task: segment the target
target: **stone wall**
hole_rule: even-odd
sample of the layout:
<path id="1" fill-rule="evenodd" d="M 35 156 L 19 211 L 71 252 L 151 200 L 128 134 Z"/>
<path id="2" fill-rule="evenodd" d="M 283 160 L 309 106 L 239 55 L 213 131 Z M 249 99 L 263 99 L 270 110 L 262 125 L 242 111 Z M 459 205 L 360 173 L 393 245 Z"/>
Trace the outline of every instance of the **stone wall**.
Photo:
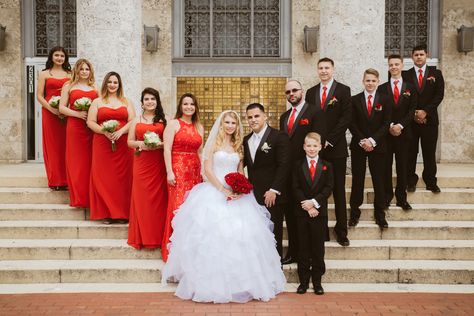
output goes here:
<path id="1" fill-rule="evenodd" d="M 444 7 L 442 11 L 442 24 L 441 31 L 442 35 L 441 60 L 441 68 L 446 82 L 445 97 L 443 102 L 438 110 L 441 115 L 440 137 L 441 147 L 441 162 L 459 162 L 470 163 L 474 162 L 474 91 L 472 82 L 474 77 L 474 52 L 470 52 L 466 54 L 457 51 L 457 29 L 462 25 L 470 27 L 474 27 L 474 5 L 472 0 L 454 0 L 452 1 L 444 1 Z"/>
<path id="2" fill-rule="evenodd" d="M 155 88 L 160 92 L 160 96 L 165 113 L 170 116 L 174 116 L 176 105 L 176 78 L 172 78 L 172 0 L 143 0 L 142 9 L 142 15 L 143 24 L 149 26 L 157 25 L 160 29 L 159 36 L 159 46 L 157 52 L 147 52 L 142 44 L 142 88 L 149 86 Z"/>
<path id="3" fill-rule="evenodd" d="M 0 52 L 0 137 L 0 162 L 19 162 L 26 158 L 25 142 L 26 140 L 26 134 L 23 127 L 24 117 L 26 117 L 22 95 L 22 78 L 21 35 L 20 0 L 0 0 L 0 23 L 6 27 L 6 42 L 5 49 Z"/>

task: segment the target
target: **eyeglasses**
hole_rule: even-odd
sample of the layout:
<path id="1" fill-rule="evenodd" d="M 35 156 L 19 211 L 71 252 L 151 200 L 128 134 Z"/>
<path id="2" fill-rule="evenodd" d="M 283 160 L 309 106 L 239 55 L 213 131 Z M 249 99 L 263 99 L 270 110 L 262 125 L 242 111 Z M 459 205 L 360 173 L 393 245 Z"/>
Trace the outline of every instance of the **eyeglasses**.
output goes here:
<path id="1" fill-rule="evenodd" d="M 297 93 L 295 92 L 299 91 L 303 89 L 299 89 L 293 88 L 295 89 L 287 90 L 286 89 L 285 94 L 288 95 L 291 93 Z"/>

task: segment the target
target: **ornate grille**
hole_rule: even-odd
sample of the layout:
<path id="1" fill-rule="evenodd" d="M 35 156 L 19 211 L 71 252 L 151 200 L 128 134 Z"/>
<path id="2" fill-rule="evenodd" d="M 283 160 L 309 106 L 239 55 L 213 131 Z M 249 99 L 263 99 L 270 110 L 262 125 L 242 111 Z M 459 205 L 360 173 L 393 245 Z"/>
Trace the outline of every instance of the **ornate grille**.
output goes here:
<path id="1" fill-rule="evenodd" d="M 76 0 L 35 0 L 35 56 L 46 56 L 51 48 L 55 46 L 64 46 L 70 56 L 76 56 Z"/>
<path id="2" fill-rule="evenodd" d="M 200 119 L 204 126 L 206 138 L 214 122 L 222 111 L 231 109 L 240 113 L 244 126 L 245 134 L 249 133 L 250 130 L 245 118 L 245 108 L 251 103 L 258 102 L 264 104 L 269 120 L 269 125 L 278 129 L 280 115 L 286 111 L 286 99 L 283 93 L 287 78 L 275 78 L 243 77 L 239 78 L 205 77 L 182 77 L 177 79 L 177 103 L 182 94 L 189 92 L 195 94 L 198 100 L 200 109 Z"/>
<path id="3" fill-rule="evenodd" d="M 185 0 L 185 56 L 192 57 L 278 57 L 280 53 L 280 0 Z"/>
<path id="4" fill-rule="evenodd" d="M 429 14 L 430 0 L 385 0 L 385 52 L 386 56 L 395 53 L 401 54 L 404 57 L 410 57 L 412 48 L 417 45 L 424 44 L 428 45 L 429 29 Z"/>

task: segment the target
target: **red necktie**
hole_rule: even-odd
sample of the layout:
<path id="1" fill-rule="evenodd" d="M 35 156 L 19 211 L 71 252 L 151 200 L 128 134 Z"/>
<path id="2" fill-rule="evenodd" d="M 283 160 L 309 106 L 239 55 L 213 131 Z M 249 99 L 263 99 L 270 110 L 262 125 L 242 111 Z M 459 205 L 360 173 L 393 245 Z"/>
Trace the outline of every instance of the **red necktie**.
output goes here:
<path id="1" fill-rule="evenodd" d="M 418 83 L 420 88 L 422 88 L 423 80 L 423 70 L 421 69 L 419 69 Z"/>
<path id="2" fill-rule="evenodd" d="M 394 90 L 393 92 L 395 105 L 397 104 L 399 99 L 400 93 L 398 86 L 399 80 L 395 80 L 394 83 Z"/>
<path id="3" fill-rule="evenodd" d="M 323 86 L 323 94 L 321 100 L 321 109 L 324 109 L 324 105 L 327 97 L 326 90 L 327 92 L 327 87 L 325 86 Z"/>
<path id="4" fill-rule="evenodd" d="M 316 171 L 315 160 L 310 160 L 310 167 L 309 169 L 312 181 L 314 181 L 315 173 Z"/>
<path id="5" fill-rule="evenodd" d="M 372 96 L 373 95 L 369 95 L 368 97 L 367 106 L 368 115 L 369 117 L 371 116 L 372 106 L 371 100 Z"/>
<path id="6" fill-rule="evenodd" d="M 294 124 L 296 112 L 297 111 L 296 107 L 294 107 L 290 117 L 289 119 L 288 126 L 288 134 L 290 134 L 292 130 Z"/>

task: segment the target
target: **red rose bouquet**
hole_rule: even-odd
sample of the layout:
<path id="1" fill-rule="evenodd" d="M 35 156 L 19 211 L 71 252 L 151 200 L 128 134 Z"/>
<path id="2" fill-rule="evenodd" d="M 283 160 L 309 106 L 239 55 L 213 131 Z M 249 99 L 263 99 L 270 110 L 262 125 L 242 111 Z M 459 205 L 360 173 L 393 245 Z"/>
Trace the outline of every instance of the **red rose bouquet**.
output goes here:
<path id="1" fill-rule="evenodd" d="M 233 193 L 240 194 L 246 194 L 250 193 L 253 188 L 253 186 L 249 181 L 244 175 L 237 172 L 227 174 L 224 178 L 226 182 L 230 187 L 232 189 Z"/>

